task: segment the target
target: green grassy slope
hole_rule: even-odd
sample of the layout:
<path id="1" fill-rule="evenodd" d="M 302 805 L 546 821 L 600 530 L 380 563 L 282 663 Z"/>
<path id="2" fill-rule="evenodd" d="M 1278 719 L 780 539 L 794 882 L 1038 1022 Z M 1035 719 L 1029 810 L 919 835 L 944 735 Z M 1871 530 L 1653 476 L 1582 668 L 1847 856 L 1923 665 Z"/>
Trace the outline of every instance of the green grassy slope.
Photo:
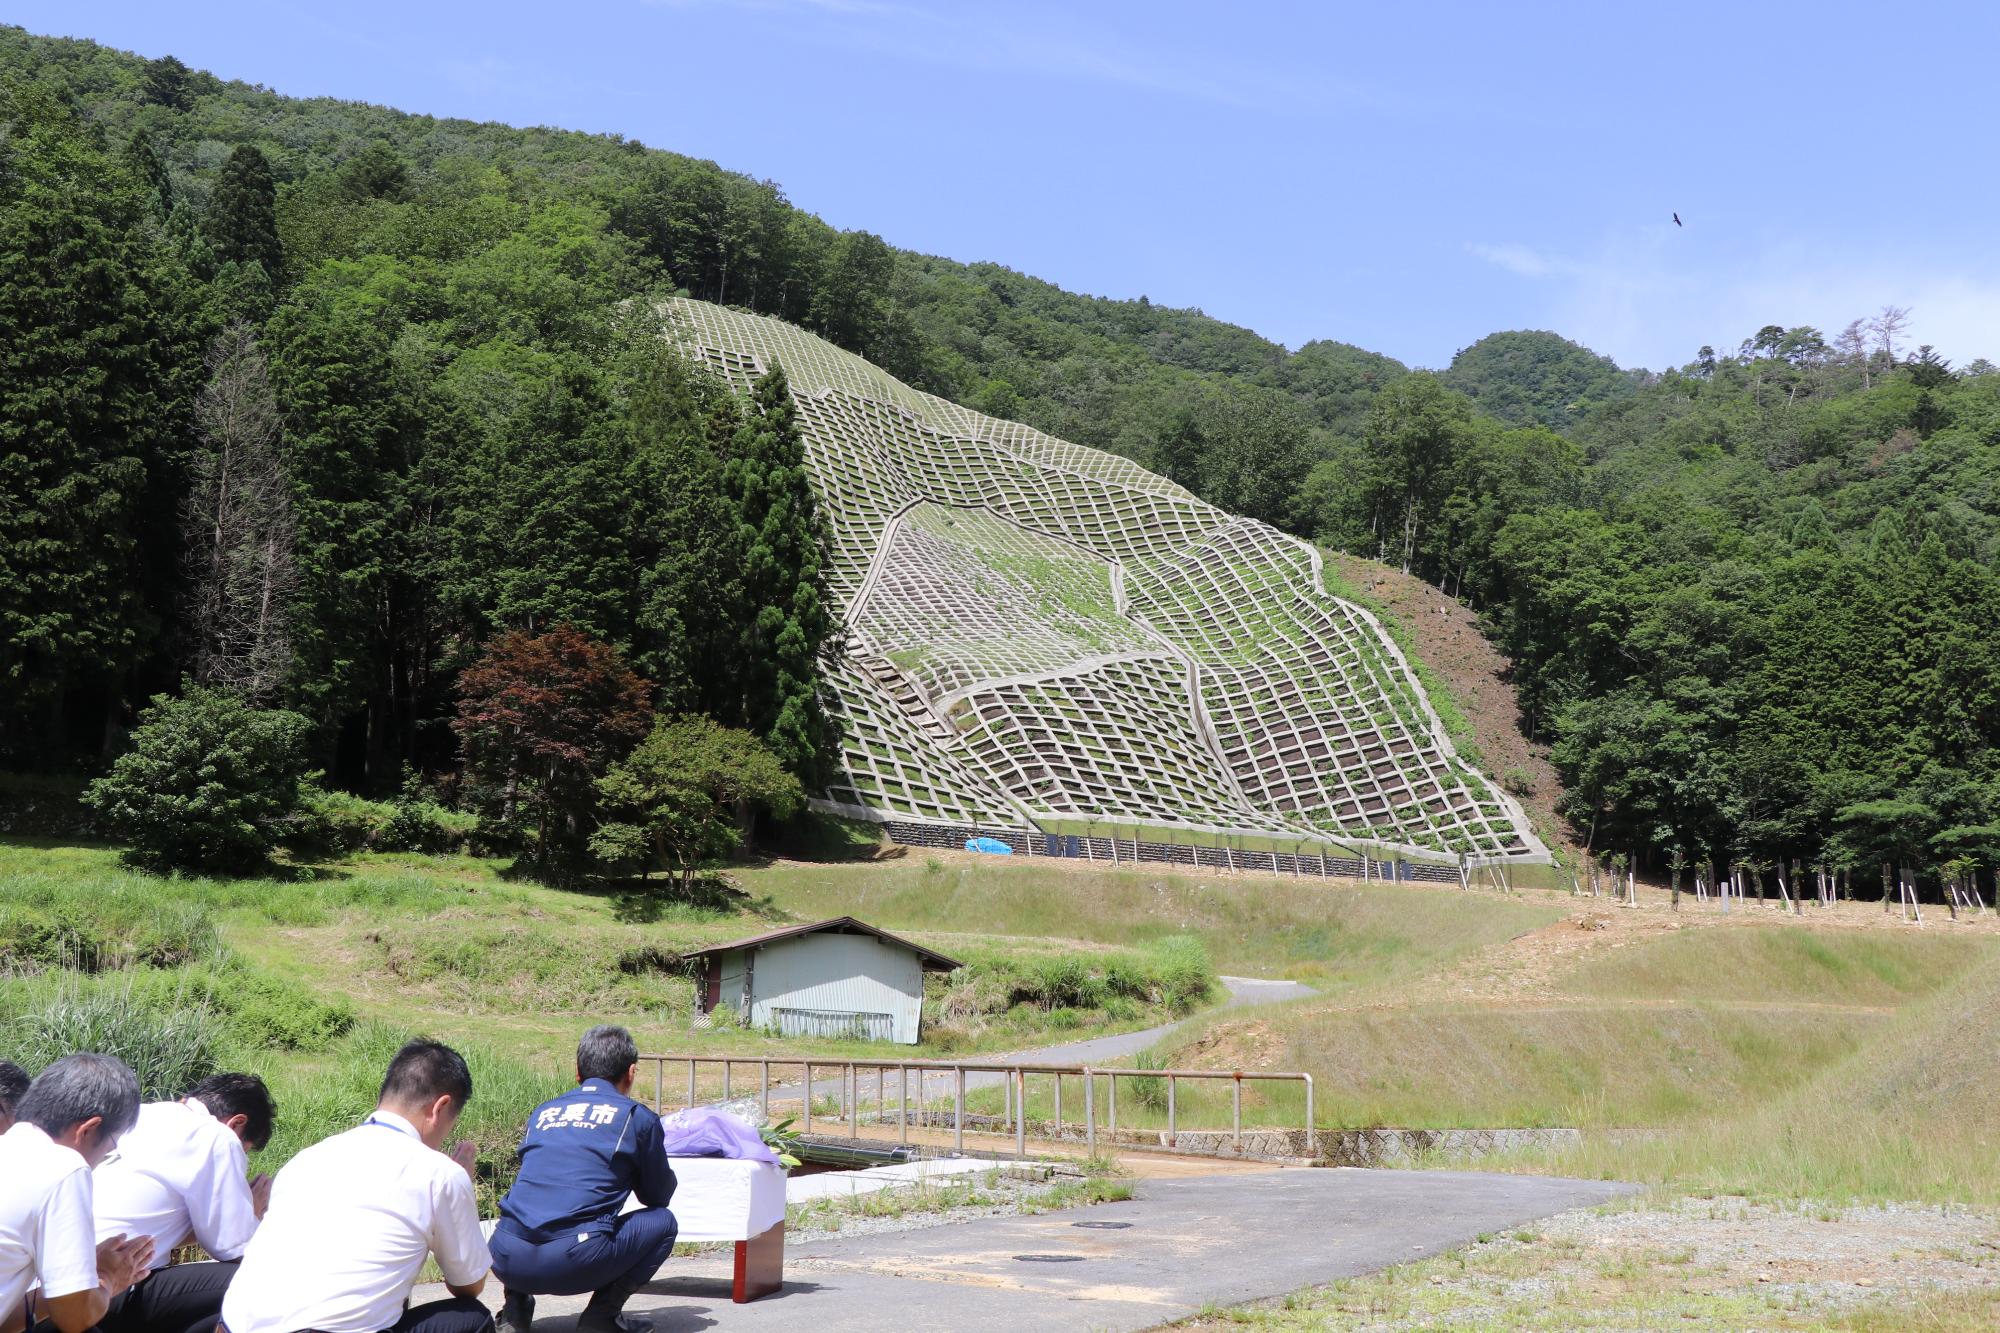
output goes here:
<path id="1" fill-rule="evenodd" d="M 893 862 L 826 865 L 781 863 L 739 875 L 748 888 L 803 919 L 852 914 L 892 930 L 918 932 L 942 940 L 951 932 L 1086 939 L 1106 944 L 1137 945 L 1182 932 L 1203 940 L 1219 971 L 1299 980 L 1329 992 L 1359 991 L 1408 980 L 1482 947 L 1547 924 L 1566 910 L 1555 899 L 1516 900 L 1408 887 L 1335 885 L 1261 877 L 1204 877 L 1125 870 L 912 857 Z"/>

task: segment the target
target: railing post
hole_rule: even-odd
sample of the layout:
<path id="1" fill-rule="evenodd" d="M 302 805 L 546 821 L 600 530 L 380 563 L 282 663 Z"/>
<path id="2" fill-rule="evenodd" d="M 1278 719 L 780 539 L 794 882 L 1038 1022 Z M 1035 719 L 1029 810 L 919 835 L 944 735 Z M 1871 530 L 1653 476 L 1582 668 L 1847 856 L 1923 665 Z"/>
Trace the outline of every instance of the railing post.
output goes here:
<path id="1" fill-rule="evenodd" d="M 691 1108 L 695 1105 L 696 1097 L 696 1058 L 690 1057 L 688 1061 L 688 1095 L 686 1105 Z"/>
<path id="2" fill-rule="evenodd" d="M 654 1110 L 658 1113 L 664 1113 L 664 1069 L 665 1057 L 661 1056 L 654 1059 L 656 1071 L 655 1096 Z"/>
<path id="3" fill-rule="evenodd" d="M 1053 1138 L 1055 1142 L 1060 1143 L 1062 1139 L 1062 1072 L 1057 1072 L 1054 1076 L 1055 1082 L 1053 1102 Z"/>
<path id="4" fill-rule="evenodd" d="M 954 1121 L 954 1143 L 955 1151 L 962 1155 L 964 1147 L 965 1074 L 963 1066 L 954 1066 L 955 1078 Z"/>
<path id="5" fill-rule="evenodd" d="M 1025 1083 L 1026 1073 L 1017 1066 L 1014 1072 L 1017 1094 L 1015 1099 L 1017 1115 L 1016 1124 L 1016 1150 L 1017 1158 L 1025 1158 L 1025 1102 L 1026 1090 Z"/>
<path id="6" fill-rule="evenodd" d="M 1095 1108 L 1094 1083 L 1095 1074 L 1086 1066 L 1083 1071 L 1085 1137 L 1088 1156 L 1096 1157 L 1096 1136 L 1094 1116 Z"/>
<path id="7" fill-rule="evenodd" d="M 803 1106 L 803 1133 L 810 1133 L 812 1126 L 812 1111 L 813 1091 L 812 1064 L 809 1060 L 803 1062 L 804 1083 Z"/>
<path id="8" fill-rule="evenodd" d="M 1170 1072 L 1166 1076 L 1167 1081 L 1168 1119 L 1168 1141 L 1167 1146 L 1171 1148 L 1177 1146 L 1177 1117 L 1176 1082 L 1174 1074 Z"/>
<path id="9" fill-rule="evenodd" d="M 1114 1145 L 1117 1141 L 1117 1121 L 1116 1084 L 1117 1074 L 1115 1072 L 1107 1075 L 1108 1112 L 1108 1131 Z"/>
<path id="10" fill-rule="evenodd" d="M 908 1065 L 901 1065 L 899 1069 L 899 1142 L 906 1145 L 908 1141 Z"/>
<path id="11" fill-rule="evenodd" d="M 769 1089 L 769 1059 L 760 1059 L 760 1087 L 759 1094 L 760 1106 L 764 1119 L 768 1122 L 770 1118 Z"/>
<path id="12" fill-rule="evenodd" d="M 1242 1074 L 1237 1072 L 1232 1082 L 1232 1145 L 1240 1154 L 1241 1148 L 1242 1114 Z"/>
<path id="13" fill-rule="evenodd" d="M 730 1101 L 732 1094 L 732 1063 L 726 1056 L 723 1061 L 723 1101 Z"/>
<path id="14" fill-rule="evenodd" d="M 1315 1100 L 1313 1079 L 1309 1073 L 1303 1073 L 1302 1077 L 1305 1084 L 1305 1098 L 1307 1130 L 1307 1144 L 1309 1157 L 1318 1159 L 1316 1120 L 1314 1112 Z"/>

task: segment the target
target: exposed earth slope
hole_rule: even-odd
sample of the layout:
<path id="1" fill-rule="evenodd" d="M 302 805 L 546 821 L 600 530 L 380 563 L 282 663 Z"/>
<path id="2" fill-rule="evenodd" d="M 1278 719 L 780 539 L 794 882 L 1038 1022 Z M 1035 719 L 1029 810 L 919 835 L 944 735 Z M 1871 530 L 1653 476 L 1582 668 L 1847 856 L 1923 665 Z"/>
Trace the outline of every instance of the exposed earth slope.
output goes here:
<path id="1" fill-rule="evenodd" d="M 871 818 L 970 828 L 1097 834 L 1287 851 L 1547 859 L 1519 806 L 1458 756 L 1402 654 L 1369 612 L 1328 593 L 1318 552 L 1265 524 L 1232 516 L 1123 458 L 1074 445 L 910 389 L 861 359 L 780 321 L 680 299 L 664 308 L 670 336 L 741 387 L 776 363 L 787 372 L 831 532 L 831 586 L 848 628 L 848 654 L 833 678 L 846 731 L 845 768 L 821 803 Z"/>

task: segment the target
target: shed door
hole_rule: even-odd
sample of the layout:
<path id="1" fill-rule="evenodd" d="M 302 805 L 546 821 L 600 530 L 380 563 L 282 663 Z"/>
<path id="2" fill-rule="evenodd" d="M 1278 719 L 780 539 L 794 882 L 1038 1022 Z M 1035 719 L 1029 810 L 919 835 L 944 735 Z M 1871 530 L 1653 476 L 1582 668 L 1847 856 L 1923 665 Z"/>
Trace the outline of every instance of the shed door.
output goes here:
<path id="1" fill-rule="evenodd" d="M 713 1012 L 719 1001 L 721 990 L 722 967 L 720 959 L 712 955 L 705 961 L 701 1012 Z"/>

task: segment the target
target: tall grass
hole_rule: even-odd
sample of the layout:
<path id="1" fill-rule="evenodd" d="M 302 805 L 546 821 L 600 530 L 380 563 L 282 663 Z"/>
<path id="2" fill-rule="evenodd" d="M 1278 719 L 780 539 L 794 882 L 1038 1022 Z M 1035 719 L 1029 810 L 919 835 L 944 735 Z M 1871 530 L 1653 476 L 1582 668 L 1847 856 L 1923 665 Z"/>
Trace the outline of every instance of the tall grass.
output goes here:
<path id="1" fill-rule="evenodd" d="M 54 968 L 96 972 L 138 965 L 169 967 L 216 957 L 220 949 L 220 936 L 208 908 L 172 895 L 144 892 L 135 884 L 122 883 L 107 892 L 87 884 L 26 878 L 7 881 L 7 896 L 0 904 L 0 972 L 23 972 Z"/>
<path id="2" fill-rule="evenodd" d="M 1464 1005 L 1354 1009 L 1307 1005 L 1260 1013 L 1229 1010 L 1176 1035 L 1163 1055 L 1173 1065 L 1214 1067 L 1231 1059 L 1230 1033 L 1249 1033 L 1266 1068 L 1309 1071 L 1315 1077 L 1317 1120 L 1328 1127 L 1400 1126 L 1414 1128 L 1575 1126 L 1653 1129 L 1716 1113 L 1739 1114 L 1787 1092 L 1892 1027 L 1890 1014 L 1736 1010 L 1717 1007 L 1607 1008 L 1566 1005 L 1495 1007 Z M 1289 1085 L 1256 1089 L 1255 1098 L 1280 1120 L 1298 1120 L 1303 1094 Z M 1189 1098 L 1228 1096 L 1195 1088 Z"/>
<path id="3" fill-rule="evenodd" d="M 1730 1113 L 1698 1116 L 1653 1136 L 1590 1137 L 1577 1151 L 1524 1159 L 1539 1168 L 1791 1197 L 1930 1200 L 2000 1205 L 2000 1126 L 1994 1122 L 2000 1083 L 2000 959 L 1990 959 L 1935 996 L 1871 1030 L 1871 1040 L 1842 1060 L 1828 1061 L 1784 1094 Z"/>
<path id="4" fill-rule="evenodd" d="M 218 1068 L 223 1038 L 221 1018 L 190 996 L 166 1005 L 129 984 L 114 986 L 63 985 L 26 1006 L 0 1028 L 0 1052 L 31 1073 L 71 1053 L 88 1052 L 117 1056 L 137 1073 L 144 1100 L 156 1100 L 180 1096 L 195 1083 Z"/>

